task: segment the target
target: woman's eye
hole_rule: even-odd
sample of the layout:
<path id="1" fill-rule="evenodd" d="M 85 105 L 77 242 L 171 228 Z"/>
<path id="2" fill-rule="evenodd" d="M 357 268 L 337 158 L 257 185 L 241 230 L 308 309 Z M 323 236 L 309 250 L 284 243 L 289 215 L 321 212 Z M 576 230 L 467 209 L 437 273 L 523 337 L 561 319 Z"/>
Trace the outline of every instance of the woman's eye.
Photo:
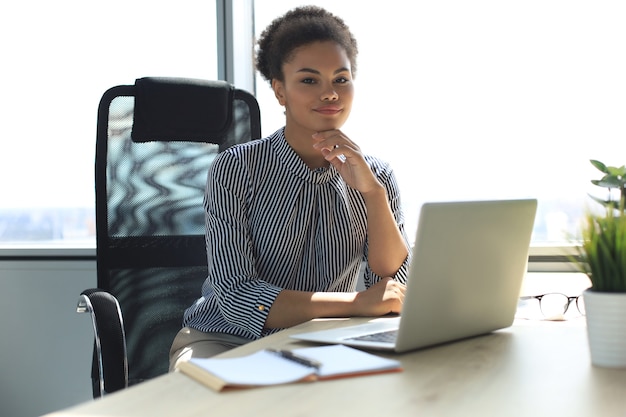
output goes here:
<path id="1" fill-rule="evenodd" d="M 341 84 L 343 84 L 349 82 L 349 80 L 345 77 L 341 77 L 339 78 L 334 82 Z"/>
<path id="2" fill-rule="evenodd" d="M 315 80 L 311 78 L 306 78 L 302 80 L 302 83 L 308 84 L 312 84 L 315 83 Z"/>

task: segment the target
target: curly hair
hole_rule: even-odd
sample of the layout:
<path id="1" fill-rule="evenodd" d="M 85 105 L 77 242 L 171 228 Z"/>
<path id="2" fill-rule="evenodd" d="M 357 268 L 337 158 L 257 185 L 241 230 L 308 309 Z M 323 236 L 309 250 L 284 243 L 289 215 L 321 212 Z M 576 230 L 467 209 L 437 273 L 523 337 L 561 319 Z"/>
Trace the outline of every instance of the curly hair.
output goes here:
<path id="1" fill-rule="evenodd" d="M 322 8 L 315 6 L 305 6 L 292 9 L 282 16 L 275 19 L 262 33 L 257 43 L 256 60 L 256 67 L 265 80 L 271 82 L 273 78 L 284 82 L 284 75 L 282 69 L 283 64 L 291 59 L 296 48 L 318 41 L 332 41 L 341 46 L 346 52 L 350 61 L 353 77 L 356 72 L 356 60 L 358 49 L 356 40 L 343 20 Z"/>

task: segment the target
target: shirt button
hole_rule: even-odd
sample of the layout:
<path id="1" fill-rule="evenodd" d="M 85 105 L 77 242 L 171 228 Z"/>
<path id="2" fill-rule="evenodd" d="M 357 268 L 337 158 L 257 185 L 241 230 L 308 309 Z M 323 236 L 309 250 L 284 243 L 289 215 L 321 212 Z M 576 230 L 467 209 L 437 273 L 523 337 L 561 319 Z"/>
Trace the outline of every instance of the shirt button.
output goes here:
<path id="1" fill-rule="evenodd" d="M 258 308 L 259 311 L 263 311 L 265 310 L 265 306 L 263 305 L 259 305 Z"/>

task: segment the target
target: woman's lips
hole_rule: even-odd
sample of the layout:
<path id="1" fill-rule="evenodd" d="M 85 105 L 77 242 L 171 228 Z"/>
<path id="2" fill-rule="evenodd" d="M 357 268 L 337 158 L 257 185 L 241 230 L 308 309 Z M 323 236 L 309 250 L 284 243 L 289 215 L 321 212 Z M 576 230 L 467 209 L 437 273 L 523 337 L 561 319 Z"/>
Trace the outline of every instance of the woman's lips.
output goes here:
<path id="1" fill-rule="evenodd" d="M 324 106 L 322 107 L 316 108 L 315 111 L 321 114 L 326 115 L 333 115 L 338 113 L 342 111 L 340 107 L 332 106 Z"/>

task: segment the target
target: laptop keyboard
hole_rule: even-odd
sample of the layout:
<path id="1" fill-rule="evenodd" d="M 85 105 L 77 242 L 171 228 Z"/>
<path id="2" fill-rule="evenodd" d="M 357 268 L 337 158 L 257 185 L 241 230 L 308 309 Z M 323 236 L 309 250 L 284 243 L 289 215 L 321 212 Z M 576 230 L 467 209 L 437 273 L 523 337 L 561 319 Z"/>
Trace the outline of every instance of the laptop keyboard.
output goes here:
<path id="1" fill-rule="evenodd" d="M 350 338 L 347 340 L 362 341 L 370 341 L 388 343 L 394 343 L 397 337 L 398 330 L 397 329 L 393 330 L 385 331 Z"/>

